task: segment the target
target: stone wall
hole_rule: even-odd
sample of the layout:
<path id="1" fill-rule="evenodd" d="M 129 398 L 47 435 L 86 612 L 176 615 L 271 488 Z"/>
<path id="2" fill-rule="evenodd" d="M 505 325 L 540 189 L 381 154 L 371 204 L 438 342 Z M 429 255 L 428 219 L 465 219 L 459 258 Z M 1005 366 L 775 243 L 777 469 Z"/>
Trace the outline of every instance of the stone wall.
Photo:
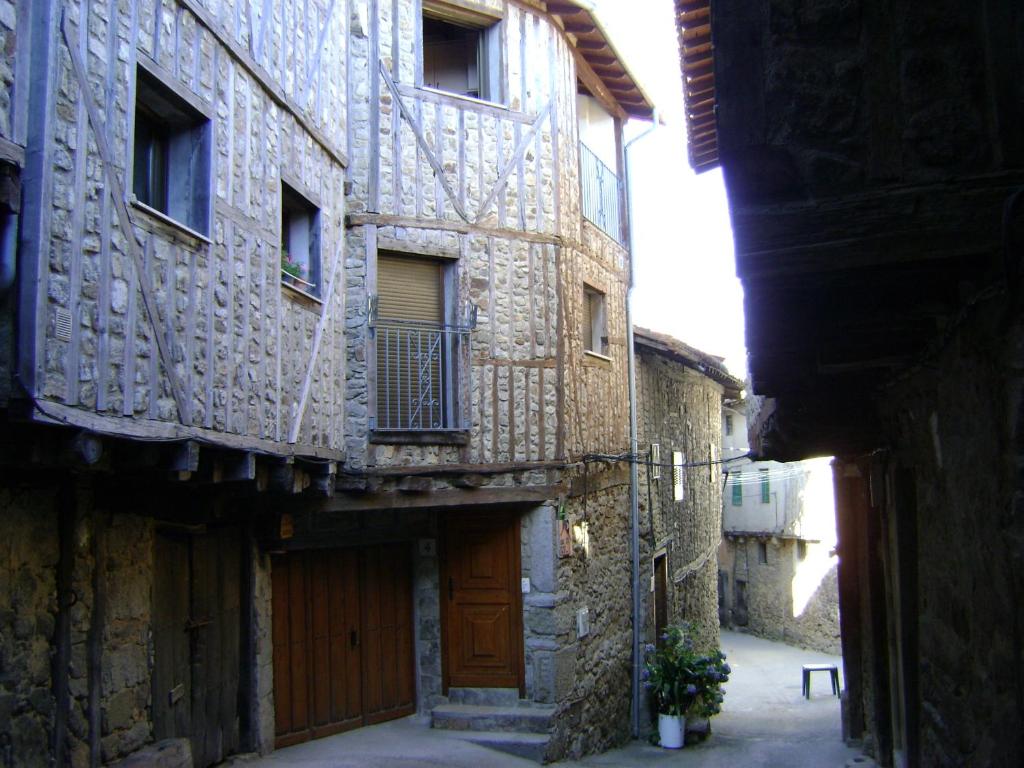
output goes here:
<path id="1" fill-rule="evenodd" d="M 64 14 L 67 43 L 60 33 L 54 42 L 55 74 L 34 73 L 34 83 L 57 82 L 50 125 L 34 125 L 30 134 L 46 165 L 42 188 L 32 187 L 26 204 L 42 210 L 42 240 L 26 239 L 23 267 L 38 257 L 43 292 L 37 314 L 26 303 L 21 323 L 42 333 L 37 360 L 25 356 L 22 380 L 38 398 L 103 415 L 183 423 L 192 429 L 247 437 L 267 450 L 286 440 L 301 410 L 298 444 L 310 452 L 342 446 L 343 383 L 342 294 L 346 90 L 344 12 L 325 1 L 275 3 L 266 21 L 254 5 L 251 22 L 237 4 L 163 1 L 137 4 L 49 0 Z M 209 183 L 211 223 L 201 234 L 135 204 L 126 206 L 160 317 L 152 319 L 116 211 L 123 201 L 111 199 L 115 182 L 130 195 L 137 66 L 147 67 L 210 120 L 213 171 Z M 322 304 L 281 285 L 281 178 L 321 209 Z M 86 107 L 86 94 L 100 107 L 110 156 L 101 158 Z M 164 370 L 173 367 L 184 391 L 180 415 Z M 86 91 L 73 66 L 68 44 L 82 57 Z M 161 359 L 153 324 L 168 337 L 168 360 Z M 308 371 L 313 370 L 307 403 L 300 409 L 300 397 Z M 256 60 L 262 75 L 240 60 L 238 51 Z M 311 355 L 318 324 L 323 325 L 316 360 Z M 332 308 L 320 324 L 322 306 Z"/>
<path id="2" fill-rule="evenodd" d="M 833 654 L 840 654 L 836 557 L 829 554 L 830 546 L 813 542 L 802 542 L 767 536 L 761 537 L 730 537 L 723 540 L 718 556 L 721 584 L 725 585 L 722 597 L 722 624 L 765 638 Z M 767 562 L 760 561 L 762 543 Z"/>
<path id="3" fill-rule="evenodd" d="M 632 651 L 628 484 L 611 477 L 607 487 L 570 500 L 566 506 L 567 519 L 575 534 L 574 556 L 559 559 L 557 579 L 560 593 L 548 612 L 553 623 L 546 634 L 560 646 L 552 659 L 558 694 L 556 730 L 549 745 L 548 758 L 575 758 L 619 745 L 628 739 L 630 732 L 631 663 Z M 585 608 L 590 631 L 581 637 L 578 632 L 578 613 Z M 590 479 L 600 488 L 603 473 L 592 471 Z M 539 616 L 535 606 L 533 616 Z"/>
<path id="4" fill-rule="evenodd" d="M 669 623 L 692 622 L 705 646 L 718 645 L 718 597 L 716 555 L 721 535 L 721 497 L 722 473 L 720 465 L 709 463 L 721 458 L 721 421 L 722 385 L 675 360 L 638 346 L 637 383 L 639 449 L 646 454 L 652 442 L 660 444 L 660 479 L 640 466 L 640 515 L 643 537 L 644 579 L 651 578 L 654 555 L 664 550 L 668 559 L 669 591 Z M 682 451 L 684 464 L 699 464 L 683 468 L 683 500 L 673 500 L 672 451 Z M 648 640 L 654 640 L 653 594 L 647 594 Z"/>
<path id="5" fill-rule="evenodd" d="M 16 757 L 23 764 L 46 764 L 51 751 L 54 702 L 51 685 L 51 639 L 54 632 L 57 613 L 56 567 L 59 555 L 55 488 L 46 491 L 23 485 L 7 484 L 14 479 L 5 473 L 0 491 L 0 517 L 3 521 L 4 534 L 0 543 L 0 698 L 0 762 L 12 766 Z"/>

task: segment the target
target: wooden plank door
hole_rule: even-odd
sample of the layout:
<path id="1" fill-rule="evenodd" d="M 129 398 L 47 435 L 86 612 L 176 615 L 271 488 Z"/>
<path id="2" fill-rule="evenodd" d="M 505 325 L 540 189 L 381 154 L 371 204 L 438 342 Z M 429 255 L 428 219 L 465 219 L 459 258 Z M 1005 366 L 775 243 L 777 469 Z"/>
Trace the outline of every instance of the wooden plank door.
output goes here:
<path id="1" fill-rule="evenodd" d="M 156 738 L 190 737 L 194 765 L 201 768 L 218 763 L 240 748 L 240 728 L 238 695 L 240 675 L 241 535 L 237 527 L 225 527 L 198 534 L 158 530 L 155 546 L 154 611 L 154 664 L 153 681 L 154 729 Z"/>
<path id="2" fill-rule="evenodd" d="M 296 552 L 272 558 L 273 645 L 276 747 L 281 747 L 413 713 L 415 709 L 411 575 L 408 544 L 361 548 Z"/>
<path id="3" fill-rule="evenodd" d="M 415 711 L 415 693 L 413 663 L 413 636 L 411 586 L 412 578 L 408 544 L 367 547 L 363 552 L 363 585 L 361 591 L 364 601 L 362 637 L 363 649 L 363 686 L 366 724 L 377 723 L 411 714 Z"/>
<path id="4" fill-rule="evenodd" d="M 446 591 L 445 610 L 445 635 L 446 685 L 451 687 L 524 687 L 518 520 L 513 516 L 487 516 L 476 513 L 455 512 L 445 515 L 444 568 L 441 590 Z"/>

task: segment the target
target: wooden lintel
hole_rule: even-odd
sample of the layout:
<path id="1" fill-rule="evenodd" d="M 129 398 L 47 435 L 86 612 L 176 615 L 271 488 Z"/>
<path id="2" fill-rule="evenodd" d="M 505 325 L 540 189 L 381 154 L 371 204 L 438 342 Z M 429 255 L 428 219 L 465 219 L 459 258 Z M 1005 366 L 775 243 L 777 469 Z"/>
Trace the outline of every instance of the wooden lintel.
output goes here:
<path id="1" fill-rule="evenodd" d="M 476 234 L 536 243 L 562 245 L 562 240 L 559 236 L 499 227 L 492 227 L 485 224 L 473 224 L 461 221 L 445 220 L 431 220 L 407 216 L 399 216 L 384 214 L 363 213 L 346 215 L 346 226 L 350 228 L 371 225 L 381 227 L 391 226 L 405 228 L 448 231 L 464 234 Z"/>
<path id="2" fill-rule="evenodd" d="M 393 510 L 420 508 L 443 508 L 457 506 L 480 506 L 522 504 L 538 504 L 558 497 L 566 491 L 565 483 L 555 485 L 506 487 L 498 488 L 459 489 L 433 491 L 429 493 L 370 493 L 362 495 L 339 493 L 322 507 L 324 511 Z"/>

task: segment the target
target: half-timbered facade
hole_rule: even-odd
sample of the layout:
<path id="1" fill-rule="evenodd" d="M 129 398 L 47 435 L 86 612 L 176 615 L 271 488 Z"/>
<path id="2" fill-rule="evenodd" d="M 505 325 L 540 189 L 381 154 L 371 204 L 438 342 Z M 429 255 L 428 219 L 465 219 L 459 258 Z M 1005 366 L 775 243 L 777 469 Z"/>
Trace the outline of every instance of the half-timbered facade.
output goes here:
<path id="1" fill-rule="evenodd" d="M 196 766 L 417 712 L 444 728 L 472 719 L 481 703 L 529 711 L 536 758 L 586 754 L 629 735 L 631 659 L 628 471 L 609 459 L 629 452 L 625 300 L 630 268 L 621 125 L 653 113 L 586 2 L 521 0 L 95 0 L 19 0 L 0 21 L 7 38 L 0 154 L 4 281 L 0 286 L 0 395 L 4 412 L 2 514 L 9 530 L 0 582 L 14 609 L 2 615 L 4 654 L 16 672 L 0 683 L 19 705 L 4 734 L 27 761 L 99 765 L 145 749 L 188 747 Z"/>

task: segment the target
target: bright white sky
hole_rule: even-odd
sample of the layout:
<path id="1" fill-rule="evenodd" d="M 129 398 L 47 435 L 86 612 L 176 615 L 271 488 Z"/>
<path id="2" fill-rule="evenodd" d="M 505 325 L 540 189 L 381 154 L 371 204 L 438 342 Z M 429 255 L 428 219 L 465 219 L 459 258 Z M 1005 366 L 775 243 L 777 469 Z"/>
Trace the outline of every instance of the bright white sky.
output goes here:
<path id="1" fill-rule="evenodd" d="M 664 125 L 630 147 L 630 166 L 638 279 L 634 293 L 634 321 L 638 325 L 669 334 L 708 353 L 723 355 L 732 374 L 745 377 L 746 357 L 744 344 L 742 290 L 735 272 L 731 227 L 722 177 L 718 169 L 697 176 L 688 165 L 681 82 L 672 0 L 597 0 L 598 15 L 632 74 L 657 106 Z M 626 130 L 627 139 L 639 134 L 650 124 L 634 121 Z"/>

